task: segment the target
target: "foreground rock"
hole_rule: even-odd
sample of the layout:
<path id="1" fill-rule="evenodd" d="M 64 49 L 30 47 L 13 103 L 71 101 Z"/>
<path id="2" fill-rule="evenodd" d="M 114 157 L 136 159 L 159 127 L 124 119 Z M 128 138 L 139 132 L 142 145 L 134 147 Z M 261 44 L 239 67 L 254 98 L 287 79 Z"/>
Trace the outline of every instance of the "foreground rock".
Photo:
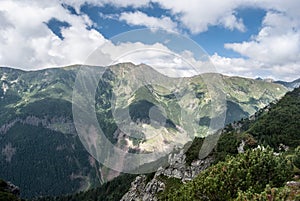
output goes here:
<path id="1" fill-rule="evenodd" d="M 196 160 L 192 162 L 191 166 L 186 165 L 186 156 L 182 151 L 177 154 L 171 154 L 168 160 L 169 166 L 165 168 L 159 168 L 152 179 L 147 182 L 147 177 L 144 175 L 140 175 L 136 177 L 135 181 L 132 182 L 130 190 L 122 197 L 121 201 L 137 201 L 141 200 L 146 201 L 154 201 L 158 200 L 156 195 L 160 192 L 165 190 L 166 184 L 162 182 L 159 178 L 162 176 L 166 176 L 168 178 L 174 178 L 179 179 L 183 182 L 189 181 L 196 177 L 199 173 L 208 168 L 213 161 L 212 157 L 208 157 L 202 160 Z"/>

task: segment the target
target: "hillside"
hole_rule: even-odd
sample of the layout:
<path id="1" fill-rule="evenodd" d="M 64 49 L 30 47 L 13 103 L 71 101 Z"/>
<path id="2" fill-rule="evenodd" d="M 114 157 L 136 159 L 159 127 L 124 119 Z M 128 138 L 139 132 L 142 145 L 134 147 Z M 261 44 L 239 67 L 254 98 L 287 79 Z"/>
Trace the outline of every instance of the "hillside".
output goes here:
<path id="1" fill-rule="evenodd" d="M 288 92 L 277 104 L 273 104 L 263 109 L 248 119 L 244 119 L 238 122 L 230 124 L 224 129 L 216 147 L 210 157 L 214 159 L 213 165 L 202 172 L 191 181 L 184 184 L 179 180 L 156 173 L 156 180 L 165 182 L 166 187 L 164 191 L 156 194 L 157 197 L 163 200 L 300 200 L 300 184 L 299 180 L 300 168 L 299 158 L 300 154 L 300 134 L 299 129 L 300 107 L 300 87 L 290 92 Z M 196 139 L 186 154 L 186 158 L 193 163 L 199 160 L 197 158 L 201 145 L 202 139 Z"/>
<path id="2" fill-rule="evenodd" d="M 132 200 L 136 199 L 155 200 L 195 200 L 292 200 L 298 200 L 300 197 L 300 183 L 299 176 L 294 176 L 300 174 L 300 141 L 299 124 L 298 120 L 300 116 L 300 87 L 291 92 L 289 92 L 280 100 L 276 104 L 272 104 L 260 110 L 254 115 L 249 118 L 238 121 L 228 125 L 223 129 L 221 137 L 213 153 L 205 159 L 199 160 L 198 155 L 203 139 L 197 137 L 185 155 L 182 153 L 176 154 L 169 158 L 170 166 L 164 169 L 160 169 L 155 173 L 147 175 L 140 175 L 132 182 L 130 190 L 123 196 L 122 200 Z M 68 201 L 72 200 L 76 201 L 92 199 L 97 200 L 113 200 L 108 193 L 105 198 L 97 189 L 90 191 L 81 193 L 76 195 L 54 198 L 42 198 L 38 201 Z M 118 187 L 123 187 L 129 189 L 126 183 L 118 182 L 119 178 L 112 181 L 119 184 Z M 194 175 L 192 180 L 187 176 L 190 171 L 198 171 L 199 175 Z M 270 129 L 267 131 L 259 128 L 262 126 Z M 257 148 L 259 144 L 268 148 Z M 179 175 L 183 170 L 184 176 Z M 282 122 L 277 121 L 278 117 Z"/>
<path id="3" fill-rule="evenodd" d="M 100 185 L 107 179 L 117 176 L 118 174 L 101 166 L 86 150 L 79 138 L 73 122 L 72 105 L 72 98 L 74 85 L 79 66 L 72 66 L 64 68 L 48 69 L 36 71 L 24 71 L 7 68 L 0 68 L 0 147 L 1 151 L 0 160 L 0 178 L 11 181 L 22 189 L 21 197 L 31 197 L 43 195 L 57 195 L 76 192 Z M 83 66 L 82 68 L 92 70 L 94 75 L 103 75 L 97 89 L 95 106 L 97 119 L 107 138 L 116 146 L 130 152 L 139 152 L 144 153 L 153 152 L 154 148 L 163 149 L 173 141 L 175 145 L 190 141 L 189 138 L 176 138 L 180 133 L 177 128 L 189 123 L 182 119 L 178 119 L 178 103 L 187 108 L 185 115 L 196 115 L 197 130 L 193 130 L 192 135 L 197 136 L 204 136 L 215 114 L 210 114 L 212 97 L 206 85 L 205 81 L 215 76 L 223 80 L 227 109 L 225 123 L 229 123 L 249 116 L 261 108 L 283 96 L 288 90 L 284 87 L 277 84 L 237 77 L 230 77 L 219 75 L 206 75 L 187 78 L 169 78 L 158 73 L 148 66 L 144 65 L 136 66 L 130 63 L 124 63 L 106 68 Z M 139 126 L 147 128 L 147 132 L 143 134 L 140 140 L 124 135 L 117 128 L 117 123 L 127 123 L 117 121 L 113 115 L 120 114 L 128 109 L 130 117 Z M 136 79 L 149 74 L 163 85 L 177 83 L 177 89 L 162 87 L 154 83 L 139 87 L 132 93 L 122 89 L 131 89 L 118 87 L 121 82 L 127 82 L 127 86 L 135 87 Z M 158 139 L 147 140 L 147 136 L 159 131 L 165 140 Z M 112 97 L 118 97 L 113 108 L 110 101 Z M 151 109 L 155 109 L 157 116 L 149 116 Z M 178 94 L 188 95 L 190 96 L 181 96 L 181 103 L 177 99 Z M 163 125 L 158 124 L 162 118 L 167 122 Z M 150 120 L 155 120 L 154 124 Z"/>

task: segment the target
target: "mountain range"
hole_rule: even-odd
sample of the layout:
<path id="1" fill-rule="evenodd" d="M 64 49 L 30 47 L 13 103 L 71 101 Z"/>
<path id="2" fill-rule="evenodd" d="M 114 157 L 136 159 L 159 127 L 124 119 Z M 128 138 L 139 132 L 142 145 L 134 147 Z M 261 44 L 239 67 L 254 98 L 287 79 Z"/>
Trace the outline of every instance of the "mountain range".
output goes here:
<path id="1" fill-rule="evenodd" d="M 300 168 L 300 137 L 298 120 L 300 116 L 300 87 L 287 94 L 276 103 L 272 103 L 260 110 L 250 117 L 226 125 L 221 131 L 220 139 L 210 155 L 203 159 L 199 159 L 199 151 L 203 144 L 203 138 L 195 138 L 192 144 L 186 152 L 180 151 L 169 156 L 169 166 L 159 168 L 155 173 L 139 175 L 134 179 L 131 175 L 124 174 L 101 186 L 78 194 L 56 197 L 44 197 L 35 200 L 40 201 L 59 201 L 104 200 L 121 200 L 125 201 L 134 200 L 244 200 L 249 201 L 258 200 L 300 200 L 300 182 L 299 178 Z M 126 193 L 120 189 L 126 189 Z"/>
<path id="2" fill-rule="evenodd" d="M 226 108 L 225 113 L 224 125 L 249 117 L 272 102 L 279 100 L 290 89 L 286 87 L 296 87 L 298 82 L 288 83 L 282 82 L 274 83 L 238 77 L 232 77 L 216 74 L 208 74 L 186 78 L 171 78 L 163 75 L 147 65 L 135 65 L 131 63 L 124 63 L 106 67 L 84 66 L 73 66 L 35 71 L 25 71 L 9 68 L 0 68 L 0 131 L 0 166 L 1 170 L 0 177 L 11 182 L 20 187 L 22 197 L 29 198 L 44 195 L 59 195 L 86 190 L 100 185 L 120 174 L 103 166 L 94 158 L 97 153 L 87 149 L 87 141 L 79 135 L 78 129 L 74 123 L 74 88 L 78 87 L 78 76 L 87 71 L 99 79 L 92 82 L 97 84 L 94 95 L 95 101 L 94 107 L 97 121 L 108 139 L 115 146 L 121 148 L 129 153 L 148 153 L 157 150 L 162 150 L 172 142 L 176 145 L 182 145 L 182 138 L 176 138 L 181 132 L 180 128 L 186 131 L 192 131 L 193 137 L 205 137 L 209 127 L 217 115 L 212 113 L 215 89 L 210 88 L 213 81 L 222 80 L 220 85 Z M 128 129 L 127 123 L 115 118 L 124 115 L 128 110 L 130 122 L 134 122 L 137 128 L 146 127 L 146 133 L 134 133 L 141 136 L 137 139 L 128 135 L 119 128 L 121 124 L 123 129 Z M 177 118 L 180 112 L 188 117 L 194 117 L 193 125 L 198 125 L 192 130 L 187 129 L 190 122 L 183 118 Z M 161 134 L 149 140 L 155 131 Z M 186 142 L 193 140 L 189 138 L 184 141 Z M 166 123 L 161 125 L 161 119 Z M 178 108 L 184 109 L 178 112 Z"/>

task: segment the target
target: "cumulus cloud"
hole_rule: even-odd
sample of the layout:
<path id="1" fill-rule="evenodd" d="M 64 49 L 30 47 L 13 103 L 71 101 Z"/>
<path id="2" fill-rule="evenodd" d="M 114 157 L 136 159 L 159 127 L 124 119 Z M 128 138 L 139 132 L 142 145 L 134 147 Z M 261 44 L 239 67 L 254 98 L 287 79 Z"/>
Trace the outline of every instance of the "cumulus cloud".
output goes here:
<path id="1" fill-rule="evenodd" d="M 132 0 L 127 1 L 119 0 L 104 0 L 100 1 L 96 0 L 80 0 L 76 1 L 70 0 L 64 0 L 64 2 L 71 6 L 75 7 L 78 12 L 80 11 L 80 6 L 87 3 L 98 6 L 102 6 L 106 4 L 110 4 L 117 7 L 126 7 L 131 6 L 135 8 L 144 7 L 149 6 L 151 2 L 158 3 L 161 7 L 171 11 L 174 16 L 175 16 L 182 26 L 190 30 L 194 34 L 202 32 L 207 30 L 209 26 L 217 25 L 222 26 L 231 30 L 236 29 L 240 31 L 245 31 L 245 27 L 241 18 L 237 18 L 235 11 L 238 7 L 244 5 L 253 4 L 253 0 L 228 0 L 224 1 L 214 0 L 209 1 L 201 0 L 189 0 L 188 4 L 186 1 L 178 0 L 138 0 L 140 1 Z M 138 12 L 133 12 L 135 13 L 131 13 L 131 20 L 128 20 L 129 24 L 133 22 L 132 16 L 137 16 L 142 14 Z M 140 19 L 138 23 L 133 25 L 144 25 L 148 27 L 149 23 L 143 24 Z M 148 15 L 148 21 L 152 18 Z M 144 18 L 146 16 L 141 16 Z"/>
<path id="2" fill-rule="evenodd" d="M 80 14 L 80 9 L 82 5 L 87 4 L 89 4 L 95 6 L 103 6 L 107 4 L 110 4 L 117 7 L 126 7 L 130 6 L 134 8 L 144 7 L 150 4 L 150 0 L 110 0 L 75 0 L 77 1 L 71 0 L 64 0 L 60 2 L 62 2 L 73 7 L 74 7 L 78 14 L 79 12 Z"/>
<path id="3" fill-rule="evenodd" d="M 227 58 L 215 54 L 210 57 L 220 72 L 228 74 L 254 77 L 258 75 L 273 76 L 277 78 L 290 80 L 299 77 L 300 67 L 300 14 L 298 10 L 300 2 L 296 0 L 289 0 L 285 1 L 277 0 L 230 0 L 222 1 L 212 0 L 208 2 L 203 0 L 191 0 L 187 3 L 180 0 L 143 0 L 139 1 L 131 0 L 127 1 L 119 0 L 81 0 L 75 1 L 71 0 L 53 1 L 21 0 L 17 1 L 1 0 L 0 5 L 0 65 L 19 67 L 26 69 L 33 69 L 57 66 L 62 66 L 77 63 L 84 63 L 87 56 L 103 43 L 110 44 L 104 55 L 109 61 L 122 49 L 152 48 L 138 43 L 131 43 L 115 45 L 103 37 L 101 33 L 92 28 L 93 23 L 86 14 L 81 13 L 80 8 L 83 4 L 88 3 L 92 5 L 102 6 L 106 4 L 111 4 L 116 7 L 128 7 L 137 8 L 149 6 L 152 1 L 164 9 L 167 9 L 172 17 L 166 16 L 154 17 L 137 10 L 118 14 L 120 20 L 132 25 L 178 30 L 187 29 L 193 34 L 197 34 L 207 30 L 211 26 L 221 26 L 230 30 L 247 31 L 242 19 L 238 17 L 237 12 L 239 8 L 251 7 L 264 9 L 267 13 L 258 34 L 243 42 L 224 44 L 225 48 L 238 52 L 244 57 L 238 58 Z M 160 47 L 164 52 L 157 52 L 150 50 L 143 54 L 128 55 L 119 61 L 131 60 L 136 63 L 141 62 L 159 66 L 163 70 L 164 61 L 169 60 L 168 65 L 183 69 L 187 62 L 166 54 L 170 50 L 161 44 L 153 44 L 154 48 Z M 61 29 L 63 40 L 58 37 L 48 28 L 46 23 L 53 18 L 71 25 Z M 204 65 L 186 52 L 177 53 L 185 57 L 188 61 L 200 65 Z M 73 15 L 60 4 L 67 4 L 74 7 L 79 15 Z M 186 70 L 186 75 L 192 73 Z"/>
<path id="4" fill-rule="evenodd" d="M 127 24 L 132 25 L 140 25 L 145 26 L 149 28 L 159 28 L 169 30 L 177 31 L 177 24 L 170 19 L 169 17 L 163 16 L 159 18 L 153 17 L 139 11 L 135 11 L 137 12 L 125 12 L 120 15 L 119 19 L 122 20 L 126 21 Z"/>
<path id="5" fill-rule="evenodd" d="M 246 28 L 244 24 L 243 25 L 243 20 L 241 19 L 237 19 L 236 16 L 235 16 L 231 13 L 227 15 L 226 15 L 220 19 L 219 20 L 221 24 L 223 24 L 224 27 L 229 29 L 232 30 L 236 29 L 242 32 L 245 32 L 246 30 Z"/>
<path id="6" fill-rule="evenodd" d="M 30 1 L 30 3 L 26 1 L 0 1 L 0 8 L 1 18 L 0 41 L 1 46 L 0 53 L 0 61 L 1 65 L 25 68 L 29 69 L 67 65 L 73 63 L 82 62 L 86 58 L 88 54 L 105 41 L 104 37 L 98 32 L 92 29 L 87 29 L 92 23 L 90 19 L 84 15 L 78 16 L 72 15 L 58 3 L 46 1 Z M 46 23 L 54 17 L 58 20 L 67 22 L 72 26 L 62 29 L 62 35 L 66 39 L 62 40 L 58 37 L 47 27 Z"/>
<path id="7" fill-rule="evenodd" d="M 178 0 L 156 0 L 161 6 L 167 9 L 170 9 L 173 14 L 177 16 L 178 20 L 182 23 L 183 26 L 190 30 L 194 34 L 206 31 L 209 26 L 219 25 L 228 28 L 232 30 L 237 29 L 241 31 L 245 31 L 245 27 L 242 21 L 242 19 L 238 19 L 235 15 L 235 9 L 240 6 L 240 2 L 235 0 L 220 1 L 216 0 L 207 1 L 203 0 L 191 0 L 187 3 L 186 1 Z"/>
<path id="8" fill-rule="evenodd" d="M 275 80 L 281 80 L 292 81 L 299 78 L 299 64 L 295 63 L 288 63 L 281 65 L 275 65 L 271 67 L 266 67 L 264 63 L 256 60 L 241 58 L 234 58 L 222 57 L 216 53 L 211 56 L 211 60 L 215 67 L 217 72 L 227 75 L 232 76 L 239 76 L 253 78 L 261 77 L 264 78 L 271 78 Z"/>
<path id="9" fill-rule="evenodd" d="M 158 70 L 171 76 L 190 76 L 195 74 L 195 70 L 191 68 L 191 63 L 196 61 L 191 54 L 185 52 L 177 54 L 173 52 L 164 45 L 159 43 L 148 45 L 141 43 L 128 43 L 115 44 L 104 38 L 100 33 L 95 30 L 90 28 L 93 23 L 87 16 L 81 13 L 80 15 L 72 15 L 61 5 L 54 2 L 44 2 L 34 1 L 30 4 L 25 0 L 17 2 L 9 1 L 0 1 L 0 8 L 2 21 L 0 38 L 2 46 L 0 52 L 0 63 L 7 66 L 18 67 L 25 69 L 38 69 L 47 67 L 62 66 L 78 63 L 101 65 L 108 65 L 112 63 L 122 62 L 145 63 L 153 66 Z M 144 20 L 149 27 L 158 26 L 162 28 L 172 29 L 176 29 L 176 24 L 172 22 L 170 18 L 166 17 L 158 18 L 151 17 L 141 12 L 135 12 L 131 13 L 124 13 L 120 15 L 129 22 L 137 25 L 141 23 L 140 19 Z M 46 23 L 54 17 L 58 20 L 63 22 L 67 22 L 70 26 L 61 28 L 62 39 L 57 36 L 48 28 Z M 95 60 L 86 60 L 91 53 L 101 45 L 100 51 Z M 131 17 L 138 17 L 138 20 Z"/>
<path id="10" fill-rule="evenodd" d="M 235 75 L 250 77 L 257 77 L 262 76 L 262 71 L 263 71 L 261 63 L 251 60 L 247 60 L 243 58 L 232 58 L 222 57 L 216 53 L 210 57 L 212 62 L 216 68 L 218 72 L 224 74 L 232 76 Z"/>
<path id="11" fill-rule="evenodd" d="M 233 50 L 250 59 L 247 60 L 259 62 L 263 67 L 274 71 L 277 75 L 281 74 L 286 77 L 290 71 L 290 79 L 297 78 L 300 73 L 300 25 L 298 16 L 290 15 L 280 12 L 268 11 L 263 21 L 261 29 L 257 35 L 252 37 L 251 41 L 245 41 L 241 43 L 233 43 L 225 44 L 225 48 Z"/>
<path id="12" fill-rule="evenodd" d="M 241 43 L 237 43 L 225 44 L 225 47 L 233 50 L 252 59 L 254 59 L 263 62 L 267 65 L 271 66 L 276 64 L 280 65 L 284 64 L 288 62 L 295 62 L 300 61 L 300 35 L 299 31 L 300 27 L 297 26 L 297 22 L 293 19 L 286 16 L 281 13 L 275 13 L 271 11 L 266 16 L 263 22 L 263 27 L 257 36 L 253 37 L 253 40 Z"/>
<path id="13" fill-rule="evenodd" d="M 186 77 L 209 72 L 217 72 L 213 65 L 210 61 L 208 56 L 203 51 L 202 60 L 196 60 L 192 51 L 184 51 L 176 53 L 164 45 L 160 43 L 150 44 L 144 44 L 140 42 L 126 42 L 116 45 L 108 41 L 108 42 L 103 45 L 93 52 L 86 61 L 86 64 L 90 65 L 103 66 L 107 66 L 119 63 L 127 62 L 131 62 L 137 65 L 143 63 L 149 65 L 159 72 L 165 75 L 172 77 Z"/>

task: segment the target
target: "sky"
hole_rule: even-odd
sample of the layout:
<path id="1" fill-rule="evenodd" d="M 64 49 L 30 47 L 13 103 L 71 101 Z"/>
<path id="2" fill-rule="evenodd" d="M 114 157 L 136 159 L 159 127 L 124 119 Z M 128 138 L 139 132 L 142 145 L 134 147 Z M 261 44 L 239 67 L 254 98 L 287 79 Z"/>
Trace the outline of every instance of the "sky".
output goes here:
<path id="1" fill-rule="evenodd" d="M 137 64 L 141 62 L 151 65 L 167 66 L 183 75 L 190 75 L 179 58 L 184 58 L 187 63 L 192 63 L 196 65 L 203 65 L 203 61 L 199 56 L 197 51 L 185 50 L 184 42 L 177 42 L 177 48 L 172 47 L 168 41 L 154 40 L 157 36 L 152 37 L 142 31 L 135 31 L 148 28 L 152 31 L 158 29 L 173 31 L 180 35 L 187 41 L 192 40 L 203 49 L 203 54 L 207 54 L 216 71 L 223 74 L 255 78 L 259 77 L 290 81 L 300 78 L 300 0 L 213 0 L 207 1 L 199 0 L 61 0 L 0 0 L 0 65 L 28 70 L 32 70 L 76 64 L 89 64 L 91 54 L 97 49 L 102 56 L 98 65 L 107 65 L 106 61 L 116 60 L 124 62 L 128 60 Z M 146 51 L 138 51 L 128 56 L 127 53 L 134 50 L 148 50 Z M 126 36 L 127 40 L 121 39 L 120 35 Z M 170 36 L 171 43 L 174 38 Z M 172 57 L 170 52 L 174 52 Z M 122 60 L 119 55 L 123 55 Z"/>

